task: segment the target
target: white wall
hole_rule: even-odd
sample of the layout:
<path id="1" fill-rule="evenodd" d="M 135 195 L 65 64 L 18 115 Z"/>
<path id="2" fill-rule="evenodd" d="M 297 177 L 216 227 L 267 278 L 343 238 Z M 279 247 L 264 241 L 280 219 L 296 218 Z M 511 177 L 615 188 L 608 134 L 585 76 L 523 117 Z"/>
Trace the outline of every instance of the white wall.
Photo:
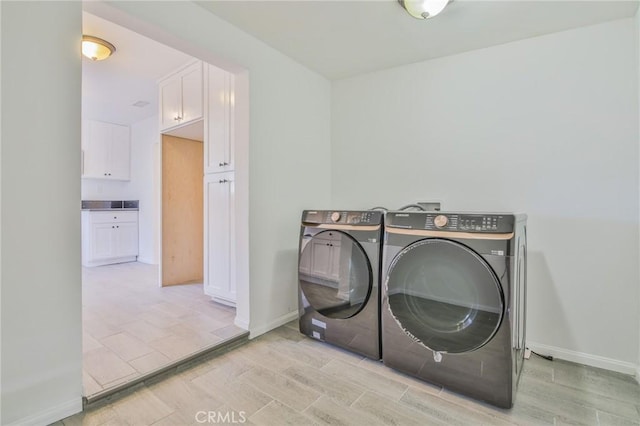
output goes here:
<path id="1" fill-rule="evenodd" d="M 636 42 L 636 74 L 638 78 L 638 102 L 640 106 L 640 10 L 636 13 L 635 18 Z M 636 379 L 640 384 L 640 337 L 638 338 L 639 344 L 637 365 L 636 374 Z M 638 330 L 640 334 L 640 314 L 638 319 L 639 323 Z M 637 285 L 640 286 L 640 281 Z M 639 139 L 639 145 L 640 143 L 640 137 Z M 640 164 L 640 157 L 639 162 Z M 640 127 L 640 121 L 639 124 Z"/>
<path id="2" fill-rule="evenodd" d="M 249 111 L 248 181 L 249 229 L 250 329 L 254 336 L 297 316 L 297 248 L 301 210 L 315 206 L 326 206 L 330 199 L 330 82 L 193 3 L 192 2 L 114 2 L 115 12 L 89 4 L 90 12 L 115 22 L 207 62 L 235 72 L 248 71 Z M 235 173 L 237 185 L 244 174 Z M 245 289 L 238 287 L 239 298 Z M 237 158 L 238 167 L 242 162 Z"/>
<path id="3" fill-rule="evenodd" d="M 382 205 L 392 208 L 420 200 L 441 199 L 445 210 L 518 211 L 529 213 L 529 279 L 527 340 L 529 345 L 563 358 L 633 373 L 639 356 L 639 229 L 638 69 L 635 59 L 635 32 L 632 18 L 511 43 L 338 81 L 332 87 L 332 203 L 336 208 Z"/>
<path id="4" fill-rule="evenodd" d="M 2 423 L 48 423 L 63 417 L 61 407 L 75 412 L 80 409 L 81 381 L 80 204 L 80 72 L 81 2 L 1 2 L 2 12 L 2 214 Z M 250 82 L 250 159 L 249 175 L 250 230 L 251 328 L 268 327 L 297 311 L 296 282 L 297 247 L 300 211 L 311 205 L 326 205 L 329 201 L 330 122 L 330 82 L 189 2 L 125 2 L 117 4 L 141 20 L 158 26 L 144 26 L 151 32 L 159 30 L 192 47 L 199 57 L 213 64 L 218 57 L 248 69 Z M 37 56 L 26 47 L 37 43 L 47 43 Z"/>
<path id="5" fill-rule="evenodd" d="M 2 99 L 1 135 L 2 141 L 2 190 L 1 237 L 2 269 L 1 346 L 2 376 L 1 393 L 2 413 L 1 424 L 47 424 L 81 409 L 81 286 L 80 263 L 80 121 L 80 62 L 81 4 L 77 2 L 0 2 L 1 15 Z M 29 47 L 39 45 L 36 53 Z"/>
<path id="6" fill-rule="evenodd" d="M 110 181 L 95 179 L 82 179 L 82 200 L 140 200 L 139 221 L 139 261 L 152 264 L 158 264 L 159 207 L 159 178 L 158 174 L 159 160 L 159 134 L 158 117 L 154 116 L 130 125 L 131 145 L 131 180 L 126 182 L 120 181 Z"/>
<path id="7" fill-rule="evenodd" d="M 140 226 L 139 231 L 140 243 L 138 260 L 145 263 L 158 264 L 159 260 L 159 221 L 161 208 L 160 203 L 160 136 L 158 128 L 159 118 L 154 116 L 131 125 L 132 148 L 132 182 L 137 188 L 138 195 L 136 199 L 140 200 L 139 221 Z"/>
<path id="8" fill-rule="evenodd" d="M 2 396 L 1 392 L 2 384 L 2 352 L 1 348 L 2 332 L 2 328 L 0 323 L 0 423 L 2 420 Z M 2 300 L 1 296 L 2 292 L 2 251 L 1 253 L 2 246 L 1 241 L 2 237 L 1 226 L 0 227 L 0 321 L 2 317 Z M 0 225 L 2 222 L 2 193 L 1 189 L 2 185 L 2 165 L 1 148 L 2 144 L 0 143 Z M 0 53 L 0 101 L 2 98 L 2 83 L 1 85 L 2 77 L 2 56 Z M 2 7 L 0 7 L 0 42 L 1 44 L 2 26 Z M 0 128 L 1 130 L 2 116 L 2 102 L 0 102 Z M 0 142 L 2 138 L 0 130 Z"/>

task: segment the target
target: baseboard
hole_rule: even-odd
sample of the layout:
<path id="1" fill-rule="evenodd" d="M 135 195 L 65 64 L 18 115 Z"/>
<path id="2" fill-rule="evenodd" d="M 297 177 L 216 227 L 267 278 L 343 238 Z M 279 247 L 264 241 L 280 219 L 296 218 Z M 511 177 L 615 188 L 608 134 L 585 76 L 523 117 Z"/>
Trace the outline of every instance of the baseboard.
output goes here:
<path id="1" fill-rule="evenodd" d="M 137 261 L 137 256 L 128 256 L 124 257 L 113 258 L 105 260 L 87 261 L 82 261 L 82 266 L 89 267 L 103 266 L 107 265 L 133 262 Z"/>
<path id="2" fill-rule="evenodd" d="M 267 324 L 261 326 L 255 327 L 250 329 L 250 339 L 252 339 L 267 332 L 272 330 L 298 318 L 298 311 L 296 310 L 275 319 Z"/>
<path id="3" fill-rule="evenodd" d="M 640 366 L 633 363 L 618 360 L 565 349 L 533 342 L 527 342 L 527 346 L 533 351 L 543 355 L 550 355 L 556 358 L 590 366 L 618 372 L 630 375 L 635 375 L 638 379 L 640 372 Z"/>
<path id="4" fill-rule="evenodd" d="M 243 318 L 239 318 L 237 315 L 234 320 L 234 325 L 235 325 L 240 328 L 245 330 L 249 330 L 249 321 Z"/>
<path id="5" fill-rule="evenodd" d="M 8 424 L 5 426 L 38 426 L 51 424 L 82 411 L 83 410 L 82 399 L 79 395 L 78 397 L 72 400 L 54 407 L 18 420 Z"/>

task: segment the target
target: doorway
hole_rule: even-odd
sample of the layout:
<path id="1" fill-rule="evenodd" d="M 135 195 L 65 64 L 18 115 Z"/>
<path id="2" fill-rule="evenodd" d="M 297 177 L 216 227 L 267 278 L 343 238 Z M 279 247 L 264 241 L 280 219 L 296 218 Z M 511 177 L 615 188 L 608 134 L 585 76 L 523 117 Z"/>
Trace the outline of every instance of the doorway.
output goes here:
<path id="1" fill-rule="evenodd" d="M 204 276 L 203 247 L 204 242 L 203 191 L 204 160 L 203 153 L 203 142 L 164 134 L 162 138 L 162 256 L 161 286 L 168 286 L 192 283 L 203 283 Z"/>
<path id="2" fill-rule="evenodd" d="M 238 300 L 238 312 L 233 308 L 215 303 L 203 291 L 203 171 L 202 142 L 160 134 L 157 101 L 147 101 L 156 114 L 130 123 L 108 112 L 98 117 L 100 106 L 107 110 L 104 103 L 85 104 L 85 95 L 101 98 L 100 92 L 85 81 L 85 65 L 94 67 L 102 63 L 83 62 L 83 119 L 96 119 L 122 126 L 129 126 L 131 138 L 131 179 L 118 181 L 95 179 L 83 179 L 83 198 L 139 200 L 139 250 L 137 262 L 119 263 L 83 269 L 83 371 L 84 395 L 90 397 L 108 392 L 188 358 L 199 351 L 210 349 L 246 331 L 248 324 L 248 283 L 239 286 L 239 293 L 245 293 Z M 85 16 L 97 23 L 91 31 L 106 31 L 116 24 L 85 12 Z M 173 188 L 165 183 L 165 165 L 172 171 L 168 173 L 181 183 L 182 188 Z M 174 235 L 188 236 L 186 245 L 171 245 L 164 240 L 170 238 Z M 248 264 L 247 252 L 248 243 L 239 244 L 237 255 L 245 260 L 238 265 Z M 101 69 L 95 73 L 103 81 L 113 85 L 113 78 L 107 70 Z M 246 183 L 241 180 L 235 190 L 246 195 Z M 139 99 L 122 109 L 137 113 L 133 104 L 147 100 Z M 161 277 L 170 279 L 165 287 L 159 285 Z M 115 35 L 133 31 L 118 27 Z M 246 119 L 237 121 L 240 126 L 249 125 Z M 246 224 L 239 222 L 245 228 L 241 235 L 248 235 Z M 189 160 L 181 161 L 184 152 Z M 125 47 L 117 53 L 125 55 Z M 182 54 L 189 61 L 195 58 Z M 178 268 L 164 269 L 172 264 Z M 133 92 L 130 85 L 124 91 Z M 238 132 L 247 135 L 246 128 Z"/>

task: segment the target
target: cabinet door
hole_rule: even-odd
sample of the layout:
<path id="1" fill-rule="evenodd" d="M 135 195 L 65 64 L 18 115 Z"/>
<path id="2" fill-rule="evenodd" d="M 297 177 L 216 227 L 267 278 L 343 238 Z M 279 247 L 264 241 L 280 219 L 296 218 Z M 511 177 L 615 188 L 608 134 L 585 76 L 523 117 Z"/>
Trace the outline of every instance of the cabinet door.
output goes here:
<path id="1" fill-rule="evenodd" d="M 160 85 L 160 103 L 161 125 L 161 129 L 169 128 L 180 124 L 182 115 L 181 94 L 181 79 L 177 76 L 161 82 Z"/>
<path id="2" fill-rule="evenodd" d="M 341 252 L 340 241 L 331 241 L 331 254 L 330 252 L 331 263 L 329 271 L 329 279 L 333 281 L 340 282 L 341 264 Z"/>
<path id="3" fill-rule="evenodd" d="M 115 225 L 108 223 L 91 224 L 91 260 L 96 260 L 107 259 L 113 257 L 114 249 L 114 240 L 113 236 L 115 231 Z"/>
<path id="4" fill-rule="evenodd" d="M 310 243 L 313 244 L 312 251 L 313 255 L 311 263 L 311 274 L 324 279 L 330 279 L 331 274 L 333 269 L 332 265 L 333 257 L 333 253 L 330 241 L 320 240 L 314 240 Z"/>
<path id="5" fill-rule="evenodd" d="M 234 202 L 234 173 L 220 173 L 205 176 L 205 197 L 206 209 L 205 213 L 206 227 L 205 233 L 206 237 L 205 270 L 205 293 L 211 296 L 228 302 L 235 303 L 236 296 L 235 283 L 235 242 L 233 237 L 235 224 L 233 208 Z"/>
<path id="6" fill-rule="evenodd" d="M 123 222 L 116 225 L 114 240 L 114 248 L 115 256 L 119 257 L 132 256 L 137 256 L 139 248 L 138 243 L 138 222 Z"/>
<path id="7" fill-rule="evenodd" d="M 112 179 L 125 180 L 130 180 L 130 141 L 129 126 L 114 125 L 112 127 L 112 135 L 109 156 L 109 174 Z"/>
<path id="8" fill-rule="evenodd" d="M 234 95 L 233 91 L 234 79 L 233 75 L 212 65 L 207 65 L 208 76 L 208 116 L 205 141 L 206 174 L 234 170 L 233 121 L 233 113 Z"/>
<path id="9" fill-rule="evenodd" d="M 83 121 L 82 138 L 82 177 L 89 178 L 108 178 L 108 167 L 107 165 L 109 153 L 109 147 L 111 139 L 111 125 L 108 123 L 90 120 Z"/>
<path id="10" fill-rule="evenodd" d="M 311 264 L 314 254 L 313 252 L 314 246 L 313 242 L 309 242 L 306 246 L 302 247 L 301 252 L 307 250 L 309 251 L 309 255 L 301 255 L 299 261 L 299 265 L 298 269 L 301 274 L 309 275 L 311 271 Z"/>
<path id="11" fill-rule="evenodd" d="M 194 120 L 203 118 L 203 86 L 202 63 L 198 62 L 189 67 L 181 73 L 182 97 L 182 118 L 181 123 L 185 123 Z"/>

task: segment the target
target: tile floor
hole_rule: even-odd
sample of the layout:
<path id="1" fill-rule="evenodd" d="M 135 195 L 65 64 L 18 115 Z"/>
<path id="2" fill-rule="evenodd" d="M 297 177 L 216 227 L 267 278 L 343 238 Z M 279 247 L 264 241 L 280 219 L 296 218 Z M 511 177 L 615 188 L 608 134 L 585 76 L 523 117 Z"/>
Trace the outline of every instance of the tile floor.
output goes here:
<path id="1" fill-rule="evenodd" d="M 138 378 L 143 375 L 244 331 L 233 325 L 236 310 L 214 302 L 203 293 L 202 283 L 158 288 L 158 266 L 134 262 L 83 269 L 83 374 L 84 396 L 90 396 Z"/>
<path id="2" fill-rule="evenodd" d="M 534 356 L 526 362 L 514 408 L 510 410 L 498 409 L 414 379 L 384 367 L 380 362 L 369 360 L 301 335 L 294 321 L 225 354 L 202 362 L 160 381 L 151 381 L 115 400 L 90 407 L 87 411 L 57 422 L 56 426 L 95 425 L 160 425 L 223 424 L 287 425 L 554 425 L 578 424 L 595 425 L 640 425 L 640 387 L 633 377 L 556 360 L 551 362 Z"/>

